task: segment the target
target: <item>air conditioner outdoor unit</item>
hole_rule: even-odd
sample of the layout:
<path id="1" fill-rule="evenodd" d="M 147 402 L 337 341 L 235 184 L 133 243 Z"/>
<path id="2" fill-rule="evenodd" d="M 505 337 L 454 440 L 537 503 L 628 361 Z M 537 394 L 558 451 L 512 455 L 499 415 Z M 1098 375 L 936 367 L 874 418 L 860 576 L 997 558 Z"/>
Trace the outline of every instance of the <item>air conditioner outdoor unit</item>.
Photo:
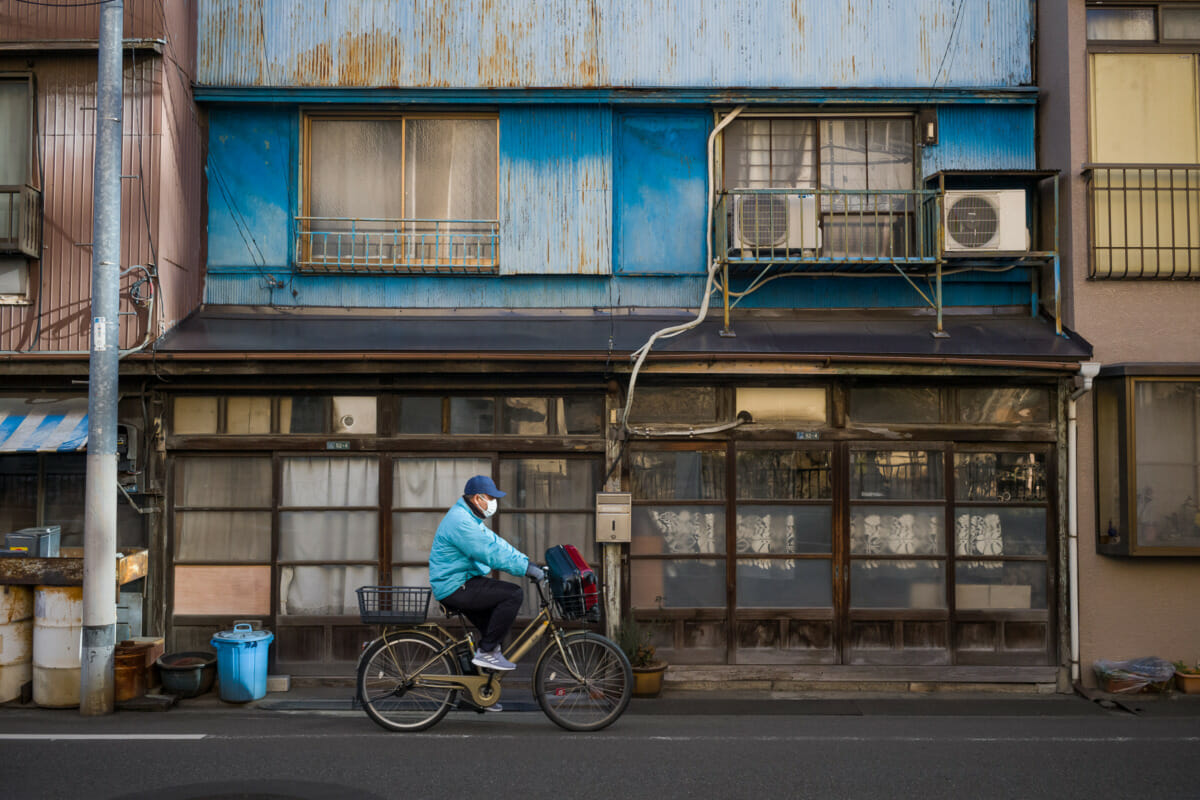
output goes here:
<path id="1" fill-rule="evenodd" d="M 980 253 L 989 251 L 1010 252 L 1028 251 L 1030 247 L 1029 231 L 1026 225 L 1026 193 L 1024 189 L 985 191 L 946 191 L 943 206 L 945 235 L 944 253 Z"/>
<path id="2" fill-rule="evenodd" d="M 732 248 L 751 255 L 757 251 L 777 251 L 770 254 L 782 256 L 788 251 L 818 251 L 821 246 L 821 234 L 818 225 L 816 196 L 811 194 L 748 194 L 735 197 L 732 232 Z"/>

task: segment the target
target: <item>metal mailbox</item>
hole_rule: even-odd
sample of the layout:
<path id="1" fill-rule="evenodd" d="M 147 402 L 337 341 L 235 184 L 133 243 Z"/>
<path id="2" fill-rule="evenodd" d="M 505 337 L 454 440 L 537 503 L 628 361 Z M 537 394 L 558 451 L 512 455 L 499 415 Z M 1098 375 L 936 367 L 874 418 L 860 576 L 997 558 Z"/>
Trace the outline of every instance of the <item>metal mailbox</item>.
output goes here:
<path id="1" fill-rule="evenodd" d="M 631 494 L 620 492 L 604 492 L 596 494 L 596 536 L 598 542 L 629 542 L 631 538 Z"/>

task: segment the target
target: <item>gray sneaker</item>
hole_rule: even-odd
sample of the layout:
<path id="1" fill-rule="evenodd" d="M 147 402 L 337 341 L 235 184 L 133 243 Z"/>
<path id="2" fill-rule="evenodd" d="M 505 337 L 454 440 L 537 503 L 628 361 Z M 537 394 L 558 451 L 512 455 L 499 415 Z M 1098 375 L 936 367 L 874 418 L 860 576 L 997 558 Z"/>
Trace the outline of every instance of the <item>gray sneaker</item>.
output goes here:
<path id="1" fill-rule="evenodd" d="M 506 659 L 501 653 L 499 646 L 490 652 L 477 649 L 472 660 L 473 664 L 481 668 L 499 671 L 510 671 L 515 669 L 515 665 Z"/>

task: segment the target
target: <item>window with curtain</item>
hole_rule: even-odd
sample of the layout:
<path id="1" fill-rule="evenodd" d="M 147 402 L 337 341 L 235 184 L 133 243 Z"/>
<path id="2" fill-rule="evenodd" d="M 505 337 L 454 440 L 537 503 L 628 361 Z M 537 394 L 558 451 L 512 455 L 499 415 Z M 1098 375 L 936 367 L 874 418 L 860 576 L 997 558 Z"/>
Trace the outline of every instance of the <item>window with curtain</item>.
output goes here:
<path id="1" fill-rule="evenodd" d="M 305 202 L 306 215 L 301 226 L 303 263 L 314 266 L 323 262 L 372 270 L 411 268 L 449 264 L 464 267 L 494 266 L 498 168 L 498 121 L 494 116 L 373 116 L 355 117 L 313 116 L 307 119 Z"/>
<path id="2" fill-rule="evenodd" d="M 269 457 L 180 457 L 174 465 L 174 614 L 184 615 L 270 614 L 272 473 Z"/>
<path id="3" fill-rule="evenodd" d="M 279 523 L 279 614 L 284 615 L 349 615 L 358 613 L 356 590 L 359 586 L 377 584 L 379 504 L 378 459 L 347 457 L 289 457 L 282 460 Z"/>
<path id="4" fill-rule="evenodd" d="M 820 246 L 823 257 L 868 258 L 917 255 L 912 219 L 915 205 L 905 190 L 913 190 L 915 155 L 912 118 L 833 118 L 811 119 L 789 118 L 738 118 L 724 132 L 724 188 L 735 195 L 728 212 L 736 216 L 739 229 L 751 230 L 750 218 L 759 226 L 768 212 L 782 224 L 788 199 L 784 194 L 739 194 L 739 190 L 774 189 L 816 190 L 820 224 Z"/>
<path id="5" fill-rule="evenodd" d="M 600 577 L 600 550 L 595 540 L 594 523 L 595 493 L 602 475 L 602 462 L 596 458 L 503 458 L 500 467 L 500 488 L 508 493 L 502 500 L 498 529 L 507 541 L 539 564 L 545 564 L 545 552 L 549 547 L 569 544 L 575 546 Z M 525 596 L 521 613 L 530 616 L 538 611 L 535 591 L 526 580 L 501 575 L 522 586 Z"/>
<path id="6" fill-rule="evenodd" d="M 492 476 L 491 459 L 475 457 L 459 457 L 428 456 L 395 458 L 393 464 L 392 509 L 392 584 L 408 586 L 428 586 L 428 557 L 436 529 L 447 511 L 461 496 L 468 478 L 480 474 Z M 431 603 L 430 615 L 438 615 L 440 611 L 435 603 Z"/>
<path id="7" fill-rule="evenodd" d="M 1200 7 L 1146 4 L 1135 8 L 1087 8 L 1087 34 L 1091 50 L 1088 63 L 1090 166 L 1086 172 L 1092 218 L 1090 275 L 1094 278 L 1184 278 L 1200 275 L 1200 110 Z"/>
<path id="8" fill-rule="evenodd" d="M 32 160 L 33 140 L 33 99 L 32 84 L 28 76 L 0 77 L 0 301 L 24 301 L 28 295 L 29 257 L 36 257 L 40 248 L 40 236 L 35 243 L 28 236 L 28 220 L 22 220 L 22 214 L 37 213 L 38 204 L 30 201 L 35 182 Z"/>

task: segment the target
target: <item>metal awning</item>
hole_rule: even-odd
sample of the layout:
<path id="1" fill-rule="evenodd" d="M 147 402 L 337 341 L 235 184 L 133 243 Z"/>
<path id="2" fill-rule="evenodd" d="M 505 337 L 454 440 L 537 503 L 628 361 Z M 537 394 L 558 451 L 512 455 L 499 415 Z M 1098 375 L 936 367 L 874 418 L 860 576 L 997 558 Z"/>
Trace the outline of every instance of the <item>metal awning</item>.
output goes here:
<path id="1" fill-rule="evenodd" d="M 86 449 L 88 433 L 88 402 L 86 397 L 48 399 L 0 398 L 0 453 L 74 452 Z"/>
<path id="2" fill-rule="evenodd" d="M 277 309 L 204 306 L 156 343 L 157 358 L 306 357 L 352 353 L 364 357 L 465 357 L 520 356 L 576 360 L 592 358 L 619 361 L 641 346 L 657 330 L 692 319 L 695 312 L 675 311 L 608 313 L 598 310 L 578 312 L 409 312 L 339 313 L 324 309 Z M 1013 360 L 1060 365 L 1090 359 L 1092 346 L 1071 330 L 1057 335 L 1053 321 L 1023 313 L 999 314 L 946 314 L 947 339 L 930 336 L 936 324 L 931 315 L 898 310 L 881 313 L 857 311 L 747 314 L 734 319 L 735 338 L 722 336 L 721 321 L 716 314 L 685 335 L 657 341 L 651 358 L 807 358 L 861 360 L 963 361 L 984 364 Z"/>

